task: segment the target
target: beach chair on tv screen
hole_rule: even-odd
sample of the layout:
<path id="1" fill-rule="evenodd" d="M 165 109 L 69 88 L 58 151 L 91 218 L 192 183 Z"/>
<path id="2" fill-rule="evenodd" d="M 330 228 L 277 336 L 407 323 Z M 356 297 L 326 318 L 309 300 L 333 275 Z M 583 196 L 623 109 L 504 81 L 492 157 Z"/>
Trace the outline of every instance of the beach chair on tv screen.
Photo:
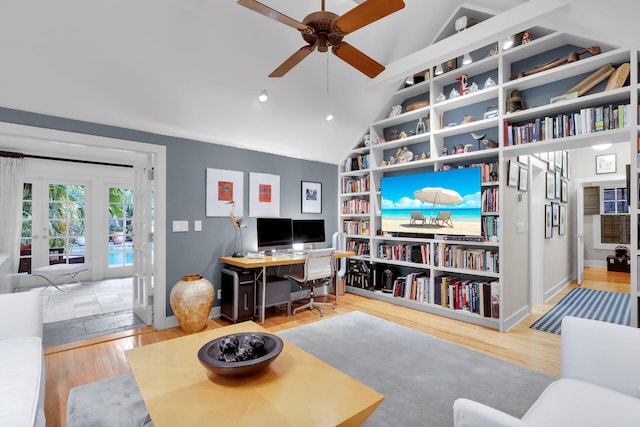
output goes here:
<path id="1" fill-rule="evenodd" d="M 422 212 L 411 212 L 410 224 L 413 225 L 419 223 L 417 222 L 421 222 L 421 225 L 425 225 L 427 219 L 423 214 Z"/>
<path id="2" fill-rule="evenodd" d="M 431 223 L 442 227 L 446 225 L 453 227 L 453 223 L 451 219 L 452 212 L 450 211 L 442 211 L 437 214 L 437 216 L 431 219 Z"/>

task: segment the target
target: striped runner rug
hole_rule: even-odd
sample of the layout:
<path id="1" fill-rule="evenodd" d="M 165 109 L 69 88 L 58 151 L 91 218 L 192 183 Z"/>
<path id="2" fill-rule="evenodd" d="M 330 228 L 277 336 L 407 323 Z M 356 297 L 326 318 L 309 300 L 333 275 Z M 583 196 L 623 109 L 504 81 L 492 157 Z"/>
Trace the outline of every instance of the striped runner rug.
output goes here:
<path id="1" fill-rule="evenodd" d="M 575 288 L 538 320 L 533 323 L 530 328 L 557 334 L 561 334 L 561 321 L 564 316 L 569 316 L 599 320 L 618 324 L 629 325 L 630 313 L 630 298 L 628 294 L 613 292 L 580 288 Z"/>

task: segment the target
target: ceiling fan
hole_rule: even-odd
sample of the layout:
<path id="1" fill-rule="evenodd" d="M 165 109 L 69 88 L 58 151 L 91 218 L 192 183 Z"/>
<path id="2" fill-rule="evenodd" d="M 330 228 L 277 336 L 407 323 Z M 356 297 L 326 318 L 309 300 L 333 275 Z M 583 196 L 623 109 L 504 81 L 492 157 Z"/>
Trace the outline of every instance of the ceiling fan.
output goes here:
<path id="1" fill-rule="evenodd" d="M 357 6 L 341 16 L 325 10 L 325 0 L 321 1 L 321 11 L 314 12 L 308 15 L 300 22 L 285 15 L 255 0 L 237 0 L 239 4 L 300 31 L 302 37 L 308 44 L 297 51 L 271 73 L 268 77 L 282 77 L 316 49 L 321 52 L 327 52 L 330 45 L 333 53 L 341 59 L 371 78 L 375 77 L 386 68 L 348 43 L 343 41 L 343 37 L 373 22 L 404 8 L 405 4 L 402 0 L 366 0 Z"/>

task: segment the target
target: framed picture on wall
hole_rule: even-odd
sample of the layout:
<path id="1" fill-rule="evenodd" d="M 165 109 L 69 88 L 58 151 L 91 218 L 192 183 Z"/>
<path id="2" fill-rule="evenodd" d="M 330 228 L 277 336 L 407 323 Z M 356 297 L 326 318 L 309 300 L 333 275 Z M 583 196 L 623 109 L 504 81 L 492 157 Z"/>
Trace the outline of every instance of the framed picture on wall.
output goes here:
<path id="1" fill-rule="evenodd" d="M 555 195 L 554 193 L 555 199 L 560 199 L 561 195 L 561 173 L 560 169 L 556 169 L 555 172 Z"/>
<path id="2" fill-rule="evenodd" d="M 616 173 L 616 153 L 610 154 L 596 155 L 596 174 L 601 174 Z"/>
<path id="3" fill-rule="evenodd" d="M 552 172 L 546 172 L 546 198 L 552 200 L 550 199 L 555 199 L 555 174 Z"/>
<path id="4" fill-rule="evenodd" d="M 205 215 L 208 217 L 220 217 L 229 216 L 232 207 L 231 202 L 235 203 L 233 207 L 237 216 L 244 216 L 244 198 L 243 194 L 244 186 L 243 181 L 244 175 L 243 171 L 223 170 L 211 168 L 206 168 L 205 199 Z"/>
<path id="5" fill-rule="evenodd" d="M 322 184 L 318 182 L 301 181 L 301 213 L 322 213 Z"/>
<path id="6" fill-rule="evenodd" d="M 509 160 L 508 181 L 508 185 L 513 187 L 517 187 L 518 185 L 519 171 L 520 167 L 519 167 L 518 163 L 513 160 Z"/>
<path id="7" fill-rule="evenodd" d="M 561 235 L 565 235 L 566 231 L 566 208 L 564 205 L 560 205 L 559 210 L 559 227 L 558 234 Z"/>
<path id="8" fill-rule="evenodd" d="M 548 204 L 546 205 L 545 206 L 545 238 L 552 238 L 552 233 L 553 227 L 552 223 L 553 221 L 552 206 Z"/>
<path id="9" fill-rule="evenodd" d="M 568 180 L 564 179 L 562 179 L 561 182 L 561 201 L 564 202 L 568 202 Z"/>
<path id="10" fill-rule="evenodd" d="M 524 192 L 528 190 L 528 170 L 526 167 L 520 166 L 519 169 L 518 190 Z"/>
<path id="11" fill-rule="evenodd" d="M 552 225 L 555 226 L 559 226 L 560 222 L 559 217 L 559 209 L 560 205 L 557 203 L 553 202 L 551 203 L 552 209 Z"/>

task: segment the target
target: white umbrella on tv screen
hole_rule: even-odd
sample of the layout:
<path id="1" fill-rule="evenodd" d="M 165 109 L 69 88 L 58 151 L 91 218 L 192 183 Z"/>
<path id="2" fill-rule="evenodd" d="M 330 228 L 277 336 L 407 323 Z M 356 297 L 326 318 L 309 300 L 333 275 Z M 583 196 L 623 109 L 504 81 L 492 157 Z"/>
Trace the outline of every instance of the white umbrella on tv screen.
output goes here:
<path id="1" fill-rule="evenodd" d="M 432 204 L 432 211 L 431 215 L 433 218 L 433 211 L 436 204 L 443 205 L 454 205 L 462 202 L 463 200 L 459 193 L 457 191 L 440 187 L 426 187 L 414 192 L 414 198 Z"/>

